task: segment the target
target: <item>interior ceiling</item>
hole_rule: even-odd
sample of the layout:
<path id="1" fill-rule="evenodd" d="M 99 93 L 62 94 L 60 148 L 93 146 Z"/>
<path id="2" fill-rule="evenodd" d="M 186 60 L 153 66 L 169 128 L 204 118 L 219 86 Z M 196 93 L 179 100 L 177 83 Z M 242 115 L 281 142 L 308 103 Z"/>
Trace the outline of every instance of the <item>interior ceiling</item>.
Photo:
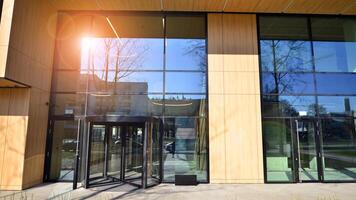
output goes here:
<path id="1" fill-rule="evenodd" d="M 356 0 L 47 0 L 50 2 L 59 10 L 126 10 L 149 11 L 198 11 L 205 12 L 203 11 L 218 12 L 248 12 L 271 13 L 298 13 L 303 14 L 307 13 L 322 14 L 333 14 L 356 15 Z"/>

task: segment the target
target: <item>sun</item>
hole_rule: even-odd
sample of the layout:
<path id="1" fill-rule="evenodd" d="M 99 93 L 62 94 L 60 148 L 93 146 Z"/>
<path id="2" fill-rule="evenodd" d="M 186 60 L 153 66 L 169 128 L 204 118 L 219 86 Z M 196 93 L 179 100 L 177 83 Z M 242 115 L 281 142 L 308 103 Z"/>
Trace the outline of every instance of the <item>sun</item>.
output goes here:
<path id="1" fill-rule="evenodd" d="M 81 45 L 82 51 L 86 52 L 91 49 L 95 48 L 97 40 L 95 39 L 97 38 L 89 37 L 83 37 L 81 40 Z"/>

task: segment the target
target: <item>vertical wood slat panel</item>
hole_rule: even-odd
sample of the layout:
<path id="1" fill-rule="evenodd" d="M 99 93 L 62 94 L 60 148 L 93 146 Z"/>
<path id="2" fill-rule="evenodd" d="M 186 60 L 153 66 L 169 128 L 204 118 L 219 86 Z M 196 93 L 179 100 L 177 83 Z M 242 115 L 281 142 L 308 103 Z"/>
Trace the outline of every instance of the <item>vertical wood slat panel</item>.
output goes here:
<path id="1" fill-rule="evenodd" d="M 209 95 L 209 125 L 210 181 L 213 183 L 263 183 L 263 168 L 262 143 L 259 74 L 256 15 L 244 14 L 208 14 L 208 33 Z"/>
<path id="2" fill-rule="evenodd" d="M 223 49 L 222 42 L 222 14 L 218 14 L 212 15 L 208 14 L 208 61 L 209 65 L 208 70 L 209 78 L 208 76 L 209 98 L 209 144 L 210 178 L 211 182 L 223 182 L 226 178 L 225 142 L 225 137 L 224 118 L 223 113 L 220 112 L 224 110 L 223 81 L 223 60 L 222 53 Z"/>

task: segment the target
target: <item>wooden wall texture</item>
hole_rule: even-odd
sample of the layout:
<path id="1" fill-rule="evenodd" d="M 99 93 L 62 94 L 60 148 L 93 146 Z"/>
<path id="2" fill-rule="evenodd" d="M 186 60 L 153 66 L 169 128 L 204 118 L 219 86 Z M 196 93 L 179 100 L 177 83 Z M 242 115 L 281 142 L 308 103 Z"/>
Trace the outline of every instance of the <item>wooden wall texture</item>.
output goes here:
<path id="1" fill-rule="evenodd" d="M 209 108 L 209 141 L 210 163 L 210 179 L 211 183 L 263 183 L 263 169 L 262 140 L 260 100 L 259 71 L 256 20 L 256 16 L 251 14 L 208 14 L 208 64 Z"/>
<path id="2" fill-rule="evenodd" d="M 22 89 L 15 88 L 9 89 L 0 88 L 0 101 L 6 102 L 10 98 L 10 107 L 8 107 L 8 115 L 5 115 L 5 110 L 1 112 L 1 117 L 6 118 L 7 122 L 1 120 L 0 141 L 4 142 L 0 147 L 4 149 L 0 155 L 0 189 L 11 189 L 15 190 L 24 189 L 42 182 L 43 178 L 46 136 L 48 116 L 48 104 L 50 95 L 51 79 L 55 41 L 57 13 L 56 9 L 49 4 L 47 0 L 5 0 L 3 3 L 14 2 L 11 26 L 10 38 L 8 44 L 7 56 L 1 59 L 6 59 L 5 72 L 5 77 L 31 86 L 30 88 Z M 15 110 L 21 108 L 21 112 L 16 112 L 16 116 L 11 113 L 12 105 Z M 1 106 L 6 108 L 5 104 Z"/>

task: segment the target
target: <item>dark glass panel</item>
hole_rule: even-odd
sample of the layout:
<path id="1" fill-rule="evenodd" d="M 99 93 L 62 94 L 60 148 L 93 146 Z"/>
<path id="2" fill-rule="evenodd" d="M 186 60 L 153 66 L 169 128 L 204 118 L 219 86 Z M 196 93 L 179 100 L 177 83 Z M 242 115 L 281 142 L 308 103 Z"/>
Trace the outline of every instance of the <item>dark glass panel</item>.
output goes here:
<path id="1" fill-rule="evenodd" d="M 328 17 L 312 17 L 311 20 L 312 38 L 313 40 L 324 41 L 356 41 L 356 21 L 354 18 L 350 18 Z"/>
<path id="2" fill-rule="evenodd" d="M 84 94 L 64 94 L 54 93 L 56 94 L 52 94 L 52 98 L 51 107 L 53 110 L 53 114 L 56 115 L 83 115 L 85 110 L 86 95 Z"/>
<path id="3" fill-rule="evenodd" d="M 329 118 L 322 121 L 323 148 L 324 174 L 324 179 L 327 181 L 352 181 L 356 180 L 356 143 L 355 124 L 355 120 L 351 118 Z"/>
<path id="4" fill-rule="evenodd" d="M 113 38 L 84 38 L 82 41 L 81 69 L 89 70 L 111 70 L 119 72 L 123 70 L 163 70 L 163 38 L 119 38 L 121 39 Z"/>
<path id="5" fill-rule="evenodd" d="M 292 171 L 293 169 L 292 146 L 290 124 L 290 119 L 263 119 L 262 124 L 264 138 L 265 154 L 266 160 L 267 182 L 293 182 L 293 175 Z"/>
<path id="6" fill-rule="evenodd" d="M 205 93 L 206 91 L 206 75 L 205 73 L 193 72 L 187 73 L 189 72 L 166 72 L 166 83 L 165 92 L 170 93 Z"/>
<path id="7" fill-rule="evenodd" d="M 163 108 L 162 95 L 121 95 L 99 94 L 88 94 L 88 115 L 109 115 L 132 116 L 161 116 Z"/>
<path id="8" fill-rule="evenodd" d="M 281 16 L 259 16 L 259 23 L 260 39 L 282 39 L 303 40 L 309 40 L 307 17 Z"/>
<path id="9" fill-rule="evenodd" d="M 86 91 L 87 80 L 88 76 L 87 72 L 73 71 L 56 71 L 55 70 L 54 75 L 52 82 L 52 92 L 82 92 Z"/>
<path id="10" fill-rule="evenodd" d="M 186 38 L 197 39 L 205 39 L 206 37 L 206 26 L 205 17 L 201 15 L 170 15 L 166 16 L 166 36 L 169 40 L 170 39 L 176 38 L 175 39 L 181 38 L 186 39 Z"/>
<path id="11" fill-rule="evenodd" d="M 315 97 L 313 96 L 274 96 L 270 95 L 272 96 L 263 96 L 263 116 L 274 117 L 303 116 L 315 116 L 315 104 L 316 106 Z"/>
<path id="12" fill-rule="evenodd" d="M 114 38 L 163 38 L 164 34 L 163 17 L 162 15 L 152 15 L 148 14 L 144 15 L 123 15 L 107 15 L 105 16 L 95 15 L 93 19 L 92 25 L 91 35 L 95 37 Z"/>
<path id="13" fill-rule="evenodd" d="M 207 140 L 207 122 L 206 118 L 165 118 L 164 138 L 163 143 L 164 143 L 163 158 L 164 181 L 174 181 L 175 175 L 197 175 L 197 180 L 207 182 L 207 162 L 208 156 L 206 140 Z"/>
<path id="14" fill-rule="evenodd" d="M 122 71 L 117 73 L 113 71 L 96 71 L 90 75 L 89 84 L 90 91 L 95 92 L 110 92 L 118 94 L 145 94 L 154 92 L 159 93 L 163 93 L 163 72 L 144 72 Z"/>
<path id="15" fill-rule="evenodd" d="M 286 40 L 260 40 L 261 53 L 261 57 L 262 71 L 268 71 L 275 72 L 273 71 L 286 72 L 293 72 L 312 71 L 313 69 L 312 57 L 311 48 L 311 43 L 308 41 Z"/>
<path id="16" fill-rule="evenodd" d="M 352 116 L 356 117 L 356 97 L 338 96 L 319 96 L 318 99 L 319 107 L 319 111 L 320 115 L 333 116 Z"/>
<path id="17" fill-rule="evenodd" d="M 356 86 L 355 88 L 356 82 L 356 74 L 316 74 L 317 88 L 318 95 L 319 94 L 327 94 L 348 95 L 352 95 L 356 94 Z"/>
<path id="18" fill-rule="evenodd" d="M 266 73 L 262 73 L 262 83 L 263 93 L 266 94 L 311 94 L 315 93 L 314 84 L 314 79 L 312 74 L 306 73 L 290 73 L 286 72 L 274 73 L 270 73 L 264 72 Z"/>
<path id="19" fill-rule="evenodd" d="M 166 95 L 165 98 L 165 116 L 193 116 L 206 117 L 206 113 L 207 105 L 206 96 L 204 95 Z"/>
<path id="20" fill-rule="evenodd" d="M 61 180 L 72 181 L 74 173 L 74 161 L 76 152 L 78 125 L 78 121 L 55 121 L 53 127 L 51 154 L 50 173 L 49 180 Z"/>

